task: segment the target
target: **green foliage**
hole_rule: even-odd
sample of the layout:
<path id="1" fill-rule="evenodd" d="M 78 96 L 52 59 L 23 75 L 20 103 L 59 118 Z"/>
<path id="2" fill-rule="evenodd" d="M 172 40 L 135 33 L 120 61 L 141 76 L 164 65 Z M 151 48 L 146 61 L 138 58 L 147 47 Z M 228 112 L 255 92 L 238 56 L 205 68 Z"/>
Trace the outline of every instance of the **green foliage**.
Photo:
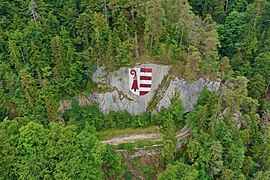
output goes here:
<path id="1" fill-rule="evenodd" d="M 189 49 L 189 54 L 190 52 L 188 62 L 186 64 L 185 70 L 185 74 L 188 80 L 190 81 L 194 80 L 197 76 L 199 69 L 199 64 L 202 60 L 202 55 L 197 48 L 196 48 L 192 46 L 190 46 Z"/>
<path id="2" fill-rule="evenodd" d="M 151 51 L 153 47 L 155 42 L 158 43 L 158 41 L 164 30 L 164 28 L 162 22 L 164 18 L 165 14 L 165 12 L 162 6 L 162 1 L 160 0 L 151 0 L 146 3 L 146 11 L 145 30 L 145 40 L 147 44 L 148 46 L 149 44 L 149 48 Z"/>
<path id="3" fill-rule="evenodd" d="M 226 20 L 224 24 L 222 24 L 218 27 L 218 31 L 220 35 L 220 39 L 221 43 L 222 46 L 220 51 L 222 54 L 222 55 L 230 57 L 235 54 L 237 50 L 237 46 L 241 39 L 243 35 L 244 31 L 244 27 L 245 23 L 244 19 L 245 17 L 243 13 L 240 13 L 236 11 L 232 11 L 226 18 Z"/>
<path id="4" fill-rule="evenodd" d="M 224 17 L 226 13 L 225 10 L 229 7 L 226 7 L 226 9 L 224 9 L 224 4 L 226 4 L 226 1 L 212 0 L 207 0 L 203 1 L 197 0 L 189 0 L 190 3 L 193 8 L 194 13 L 200 16 L 205 17 L 209 14 L 214 17 L 214 20 L 220 23 L 224 21 Z M 227 6 L 228 6 L 228 2 L 227 1 Z M 230 3 L 231 5 L 231 2 Z"/>
<path id="5" fill-rule="evenodd" d="M 1 60 L 1 86 L 4 90 L 2 92 L 5 102 L 19 106 L 16 113 L 27 115 L 42 103 L 46 108 L 39 107 L 35 112 L 42 111 L 45 120 L 48 113 L 50 119 L 59 118 L 53 111 L 57 110 L 55 96 L 58 100 L 68 96 L 72 96 L 84 90 L 91 91 L 91 67 L 104 65 L 109 70 L 114 69 L 133 62 L 134 57 L 139 58 L 141 54 L 151 48 L 151 54 L 157 59 L 168 62 L 182 61 L 183 65 L 192 70 L 186 72 L 189 79 L 194 79 L 199 75 L 198 70 L 209 71 L 217 62 L 217 48 L 218 44 L 215 24 L 208 15 L 204 21 L 194 15 L 188 2 L 182 0 L 169 2 L 161 0 L 141 1 L 121 1 L 117 0 L 109 1 L 79 1 L 72 0 L 59 2 L 39 1 L 13 2 L 5 2 L 1 12 L 3 16 L 0 36 Z M 47 87 L 54 90 L 55 97 L 49 96 L 44 92 Z M 11 114 L 11 108 L 4 106 L 3 115 Z M 202 67 L 199 66 L 202 56 L 205 61 Z M 180 57 L 189 56 L 187 62 Z M 53 103 L 53 109 L 48 105 Z"/>
<path id="6" fill-rule="evenodd" d="M 2 143 L 1 142 L 0 151 L 0 167 L 1 165 L 0 172 L 0 179 L 17 179 L 18 177 L 17 171 L 17 167 L 19 163 L 18 156 L 19 152 L 18 148 L 19 140 L 18 140 L 20 136 L 19 133 L 19 129 L 25 125 L 29 122 L 29 119 L 25 118 L 20 118 L 19 120 L 15 120 L 11 121 L 6 118 L 3 122 L 0 123 L 0 139 Z"/>
<path id="7" fill-rule="evenodd" d="M 216 178 L 220 178 L 231 179 L 229 178 L 244 179 L 250 177 L 259 169 L 268 168 L 267 148 L 258 149 L 259 145 L 256 144 L 264 143 L 268 147 L 265 142 L 260 141 L 262 137 L 258 127 L 258 114 L 256 114 L 256 108 L 258 104 L 255 100 L 248 97 L 247 84 L 247 79 L 243 77 L 232 78 L 227 80 L 225 84 L 228 87 L 218 92 L 209 92 L 206 87 L 202 93 L 194 110 L 187 115 L 186 118 L 193 136 L 188 142 L 184 154 L 187 159 L 187 164 L 192 165 L 199 171 L 199 176 L 207 179 Z M 258 164 L 263 161 L 256 158 L 264 157 L 264 161 L 263 164 Z M 241 116 L 236 116 L 241 112 Z M 260 152 L 260 155 L 254 152 Z M 249 149 L 245 147 L 250 146 Z M 247 161 L 249 165 L 246 165 Z"/>
<path id="8" fill-rule="evenodd" d="M 254 61 L 254 74 L 258 74 L 262 75 L 268 84 L 270 83 L 270 53 L 261 53 Z"/>
<path id="9" fill-rule="evenodd" d="M 159 179 L 170 180 L 178 179 L 189 180 L 197 179 L 199 174 L 197 170 L 192 166 L 187 164 L 182 160 L 180 160 L 173 165 L 172 164 L 168 166 L 167 170 L 163 173 L 159 175 Z"/>
<path id="10" fill-rule="evenodd" d="M 255 99 L 260 99 L 260 97 L 264 94 L 265 90 L 266 84 L 265 80 L 262 75 L 258 74 L 255 75 L 255 76 L 250 79 L 248 88 L 249 92 L 249 96 Z"/>
<path id="11" fill-rule="evenodd" d="M 147 127 L 151 125 L 156 124 L 155 123 L 151 118 L 150 114 L 146 112 L 139 115 L 135 116 L 130 115 L 127 111 L 121 111 L 117 112 L 113 111 L 108 114 L 109 115 L 104 115 L 99 109 L 98 104 L 93 105 L 91 106 L 87 106 L 81 107 L 76 103 L 78 102 L 74 101 L 72 110 L 67 110 L 64 114 L 64 118 L 70 122 L 71 124 L 75 124 L 78 125 L 79 129 L 83 129 L 86 123 L 87 123 L 93 126 L 99 131 L 114 128 L 122 129 L 130 127 L 136 128 L 143 127 Z"/>
<path id="12" fill-rule="evenodd" d="M 174 121 L 168 121 L 166 127 L 168 127 L 164 130 L 163 135 L 164 133 L 163 143 L 163 147 L 162 154 L 161 156 L 165 165 L 166 165 L 173 162 L 175 157 L 176 147 L 176 128 L 173 122 Z"/>
<path id="13" fill-rule="evenodd" d="M 269 125 L 269 113 L 270 53 L 270 1 L 234 0 L 229 1 L 209 0 L 176 0 L 172 1 L 160 0 L 112 0 L 108 1 L 98 0 L 82 0 L 54 1 L 32 0 L 30 1 L 0 1 L 0 142 L 0 179 L 101 179 L 105 178 L 121 179 L 124 173 L 121 158 L 111 146 L 102 146 L 95 135 L 96 131 L 130 128 L 144 128 L 152 125 L 159 126 L 164 136 L 164 148 L 162 156 L 167 168 L 159 177 L 166 179 L 269 179 L 270 156 Z M 205 87 L 193 111 L 186 115 L 180 98 L 173 99 L 170 107 L 156 114 L 144 113 L 134 117 L 126 111 L 103 114 L 97 105 L 81 107 L 74 101 L 71 109 L 61 114 L 58 110 L 60 99 L 73 97 L 82 92 L 107 91 L 107 86 L 98 86 L 92 81 L 91 76 L 96 67 L 103 66 L 108 70 L 113 70 L 122 66 L 133 64 L 145 53 L 148 59 L 175 66 L 176 72 L 190 81 L 203 77 L 221 79 L 222 84 L 219 92 L 210 92 Z M 182 145 L 180 152 L 175 149 L 175 133 L 187 123 L 191 134 Z M 126 144 L 121 148 L 134 150 L 132 145 Z M 178 158 L 178 152 L 184 157 L 185 161 Z M 149 169 L 145 168 L 145 174 L 152 174 Z M 177 69 L 179 64 L 184 68 Z M 155 106 L 154 100 L 151 106 Z"/>
<path id="14" fill-rule="evenodd" d="M 111 178 L 116 179 L 116 177 L 118 177 L 123 173 L 124 167 L 121 161 L 121 156 L 118 154 L 116 154 L 115 149 L 114 147 L 110 145 L 106 145 L 104 150 L 103 152 L 102 159 L 107 172 L 110 177 Z"/>
<path id="15" fill-rule="evenodd" d="M 161 112 L 158 113 L 153 115 L 151 121 L 155 124 L 160 126 L 161 130 L 162 131 L 166 129 L 167 125 L 171 125 L 169 124 L 172 123 L 176 126 L 179 127 L 183 127 L 184 125 L 184 119 L 183 115 L 185 110 L 184 109 L 181 98 L 176 96 L 175 100 L 174 98 L 171 105 L 168 109 L 162 109 Z"/>
<path id="16" fill-rule="evenodd" d="M 233 75 L 234 72 L 233 71 L 231 68 L 230 61 L 227 57 L 223 57 L 219 62 L 219 67 L 221 75 L 221 79 L 224 81 L 226 80 Z"/>
<path id="17" fill-rule="evenodd" d="M 62 124 L 50 123 L 49 128 L 47 128 L 40 124 L 34 122 L 30 122 L 26 119 L 20 119 L 19 121 L 15 120 L 12 121 L 6 120 L 0 124 L 0 138 L 5 145 L 6 146 L 0 146 L 1 150 L 1 159 L 0 163 L 1 167 L 0 179 L 61 179 L 65 178 L 94 179 L 99 179 L 103 178 L 103 174 L 101 167 L 103 156 L 103 147 L 95 136 L 95 130 L 87 124 L 82 131 L 78 132 L 76 126 L 65 126 Z M 109 150 L 117 158 L 119 163 L 119 157 L 113 151 L 115 150 Z"/>
<path id="18" fill-rule="evenodd" d="M 19 130 L 20 132 L 18 141 L 19 152 L 18 156 L 19 154 L 18 173 L 19 179 L 30 179 L 41 178 L 47 176 L 47 161 L 45 153 L 45 147 L 48 141 L 49 136 L 48 135 L 49 130 L 45 129 L 42 125 L 32 122 L 30 122 L 25 126 L 20 128 Z"/>
<path id="19" fill-rule="evenodd" d="M 129 152 L 134 152 L 135 150 L 133 144 L 128 142 L 129 143 L 123 143 L 118 146 L 119 149 L 123 150 L 127 150 Z"/>

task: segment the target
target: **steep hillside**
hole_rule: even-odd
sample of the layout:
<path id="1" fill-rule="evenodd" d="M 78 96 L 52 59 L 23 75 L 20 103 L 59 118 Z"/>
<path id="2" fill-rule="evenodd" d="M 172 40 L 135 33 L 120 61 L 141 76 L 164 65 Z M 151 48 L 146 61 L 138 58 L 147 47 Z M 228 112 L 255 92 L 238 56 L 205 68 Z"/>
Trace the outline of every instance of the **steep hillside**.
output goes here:
<path id="1" fill-rule="evenodd" d="M 16 0 L 12 1 L 0 0 L 0 179 L 167 179 L 269 179 L 270 169 L 270 48 L 270 0 L 265 0 L 188 0 L 59 0 L 55 1 L 43 0 Z M 105 142 L 117 142 L 115 146 Z M 185 132 L 182 139 L 181 128 Z"/>
<path id="2" fill-rule="evenodd" d="M 129 86 L 129 68 L 123 67 L 116 71 L 107 73 L 103 68 L 98 68 L 93 74 L 92 79 L 96 85 L 96 89 L 91 89 L 91 94 L 85 97 L 79 96 L 77 100 L 80 106 L 84 106 L 98 103 L 101 111 L 106 114 L 112 111 L 122 111 L 126 110 L 129 114 L 138 115 L 145 112 L 152 112 L 159 111 L 163 108 L 167 108 L 170 106 L 173 99 L 180 97 L 185 108 L 186 112 L 190 112 L 196 104 L 202 90 L 206 87 L 210 90 L 216 91 L 219 89 L 221 82 L 213 82 L 208 79 L 201 78 L 192 82 L 188 82 L 187 80 L 179 78 L 172 74 L 171 66 L 158 65 L 154 64 L 141 64 L 131 68 L 141 68 L 146 67 L 152 69 L 152 79 L 150 92 L 145 95 L 141 96 L 132 93 Z M 60 110 L 71 109 L 71 102 L 63 101 L 60 105 Z M 100 92 L 99 89 L 106 86 L 106 92 Z M 70 104 L 69 106 L 65 107 L 66 103 Z"/>

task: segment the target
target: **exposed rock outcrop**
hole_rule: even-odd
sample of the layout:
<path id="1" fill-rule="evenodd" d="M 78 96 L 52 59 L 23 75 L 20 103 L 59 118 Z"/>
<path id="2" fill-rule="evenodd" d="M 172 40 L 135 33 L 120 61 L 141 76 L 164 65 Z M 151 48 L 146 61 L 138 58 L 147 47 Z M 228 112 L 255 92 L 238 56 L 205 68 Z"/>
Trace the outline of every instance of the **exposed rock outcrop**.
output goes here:
<path id="1" fill-rule="evenodd" d="M 106 72 L 104 67 L 98 67 L 94 73 L 92 75 L 92 80 L 97 83 L 99 83 L 105 81 L 107 80 L 105 79 L 107 74 L 107 72 Z"/>
<path id="2" fill-rule="evenodd" d="M 147 111 L 147 108 L 150 101 L 157 96 L 158 94 L 159 98 L 153 100 L 159 101 L 157 103 L 156 110 L 160 110 L 162 108 L 167 108 L 170 106 L 172 98 L 179 92 L 183 101 L 183 105 L 187 112 L 191 111 L 198 99 L 201 91 L 206 86 L 211 90 L 218 90 L 220 86 L 220 82 L 213 82 L 201 78 L 191 83 L 177 77 L 175 77 L 170 81 L 168 86 L 164 87 L 159 87 L 163 81 L 164 77 L 168 75 L 170 68 L 169 66 L 160 65 L 152 64 L 143 64 L 141 65 L 135 66 L 140 68 L 145 67 L 152 68 L 152 87 L 150 93 L 143 96 L 138 96 L 134 94 L 129 91 L 129 81 L 128 68 L 121 68 L 114 72 L 108 74 L 107 78 L 104 78 L 106 74 L 103 69 L 99 68 L 93 75 L 93 80 L 96 82 L 100 82 L 106 80 L 108 85 L 114 89 L 112 92 L 100 93 L 94 93 L 88 97 L 90 104 L 95 102 L 99 103 L 99 106 L 102 112 L 107 113 L 111 111 L 127 110 L 131 114 L 137 115 L 143 112 Z"/>
<path id="3" fill-rule="evenodd" d="M 157 109 L 159 110 L 162 108 L 167 108 L 170 106 L 171 102 L 178 90 L 182 99 L 182 102 L 186 111 L 186 112 L 190 112 L 196 104 L 201 92 L 206 85 L 210 91 L 211 90 L 217 91 L 218 90 L 220 86 L 220 82 L 212 82 L 208 80 L 202 79 L 202 78 L 190 83 L 182 79 L 178 79 L 176 76 L 170 83 L 168 87 L 165 90 L 162 96 L 162 98 L 157 105 Z"/>
<path id="4" fill-rule="evenodd" d="M 150 101 L 155 101 L 156 107 L 151 107 L 151 111 L 158 111 L 164 108 L 168 108 L 170 105 L 172 100 L 175 95 L 180 95 L 186 112 L 190 112 L 193 108 L 197 101 L 203 88 L 207 86 L 209 90 L 217 91 L 220 87 L 220 82 L 213 82 L 206 79 L 201 78 L 191 83 L 183 79 L 179 79 L 178 77 L 174 77 L 168 76 L 169 74 L 170 67 L 168 66 L 152 64 L 143 64 L 133 67 L 136 68 L 152 68 L 152 82 L 151 89 L 149 93 L 143 96 L 139 96 L 132 93 L 129 89 L 129 67 L 124 67 L 114 72 L 107 73 L 104 68 L 99 68 L 94 72 L 92 77 L 93 81 L 100 84 L 101 83 L 109 87 L 110 91 L 103 93 L 93 93 L 89 96 L 84 99 L 79 98 L 80 105 L 89 105 L 94 103 L 98 103 L 101 111 L 107 114 L 112 111 L 118 111 L 127 110 L 131 114 L 137 115 L 146 111 L 149 109 L 148 106 Z"/>
<path id="5" fill-rule="evenodd" d="M 166 75 L 168 75 L 170 68 L 169 66 L 160 65 L 152 64 L 143 64 L 135 67 L 143 68 L 142 67 L 152 68 L 152 84 L 151 91 L 147 94 L 143 96 L 138 96 L 134 94 L 129 91 L 129 75 L 128 68 L 121 68 L 114 72 L 109 73 L 107 78 L 107 82 L 109 86 L 116 90 L 112 92 L 100 93 L 95 93 L 89 96 L 88 98 L 91 103 L 97 102 L 102 112 L 107 113 L 111 111 L 115 111 L 126 110 L 131 114 L 137 115 L 141 113 L 147 111 L 148 103 L 153 99 L 155 92 L 159 86 Z"/>

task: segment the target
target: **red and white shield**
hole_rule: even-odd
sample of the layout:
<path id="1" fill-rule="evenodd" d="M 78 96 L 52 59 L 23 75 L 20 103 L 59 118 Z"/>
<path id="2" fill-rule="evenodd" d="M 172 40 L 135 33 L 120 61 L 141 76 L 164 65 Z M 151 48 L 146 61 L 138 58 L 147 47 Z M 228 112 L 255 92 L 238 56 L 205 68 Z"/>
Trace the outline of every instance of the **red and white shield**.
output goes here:
<path id="1" fill-rule="evenodd" d="M 129 69 L 129 90 L 133 93 L 137 95 L 141 96 L 145 95 L 150 92 L 152 83 L 152 68 L 132 68 L 134 69 Z"/>

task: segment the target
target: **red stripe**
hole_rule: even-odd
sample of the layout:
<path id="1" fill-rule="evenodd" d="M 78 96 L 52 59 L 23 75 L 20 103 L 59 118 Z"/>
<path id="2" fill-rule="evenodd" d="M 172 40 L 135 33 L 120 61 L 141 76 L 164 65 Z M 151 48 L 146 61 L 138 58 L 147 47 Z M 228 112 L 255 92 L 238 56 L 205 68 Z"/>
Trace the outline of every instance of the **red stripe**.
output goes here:
<path id="1" fill-rule="evenodd" d="M 147 94 L 149 91 L 140 91 L 140 96 Z"/>
<path id="2" fill-rule="evenodd" d="M 140 72 L 152 72 L 152 68 L 142 68 L 141 67 Z"/>
<path id="3" fill-rule="evenodd" d="M 153 78 L 150 76 L 140 76 L 140 80 L 151 80 Z"/>
<path id="4" fill-rule="evenodd" d="M 151 88 L 151 84 L 140 84 L 140 87 Z"/>

